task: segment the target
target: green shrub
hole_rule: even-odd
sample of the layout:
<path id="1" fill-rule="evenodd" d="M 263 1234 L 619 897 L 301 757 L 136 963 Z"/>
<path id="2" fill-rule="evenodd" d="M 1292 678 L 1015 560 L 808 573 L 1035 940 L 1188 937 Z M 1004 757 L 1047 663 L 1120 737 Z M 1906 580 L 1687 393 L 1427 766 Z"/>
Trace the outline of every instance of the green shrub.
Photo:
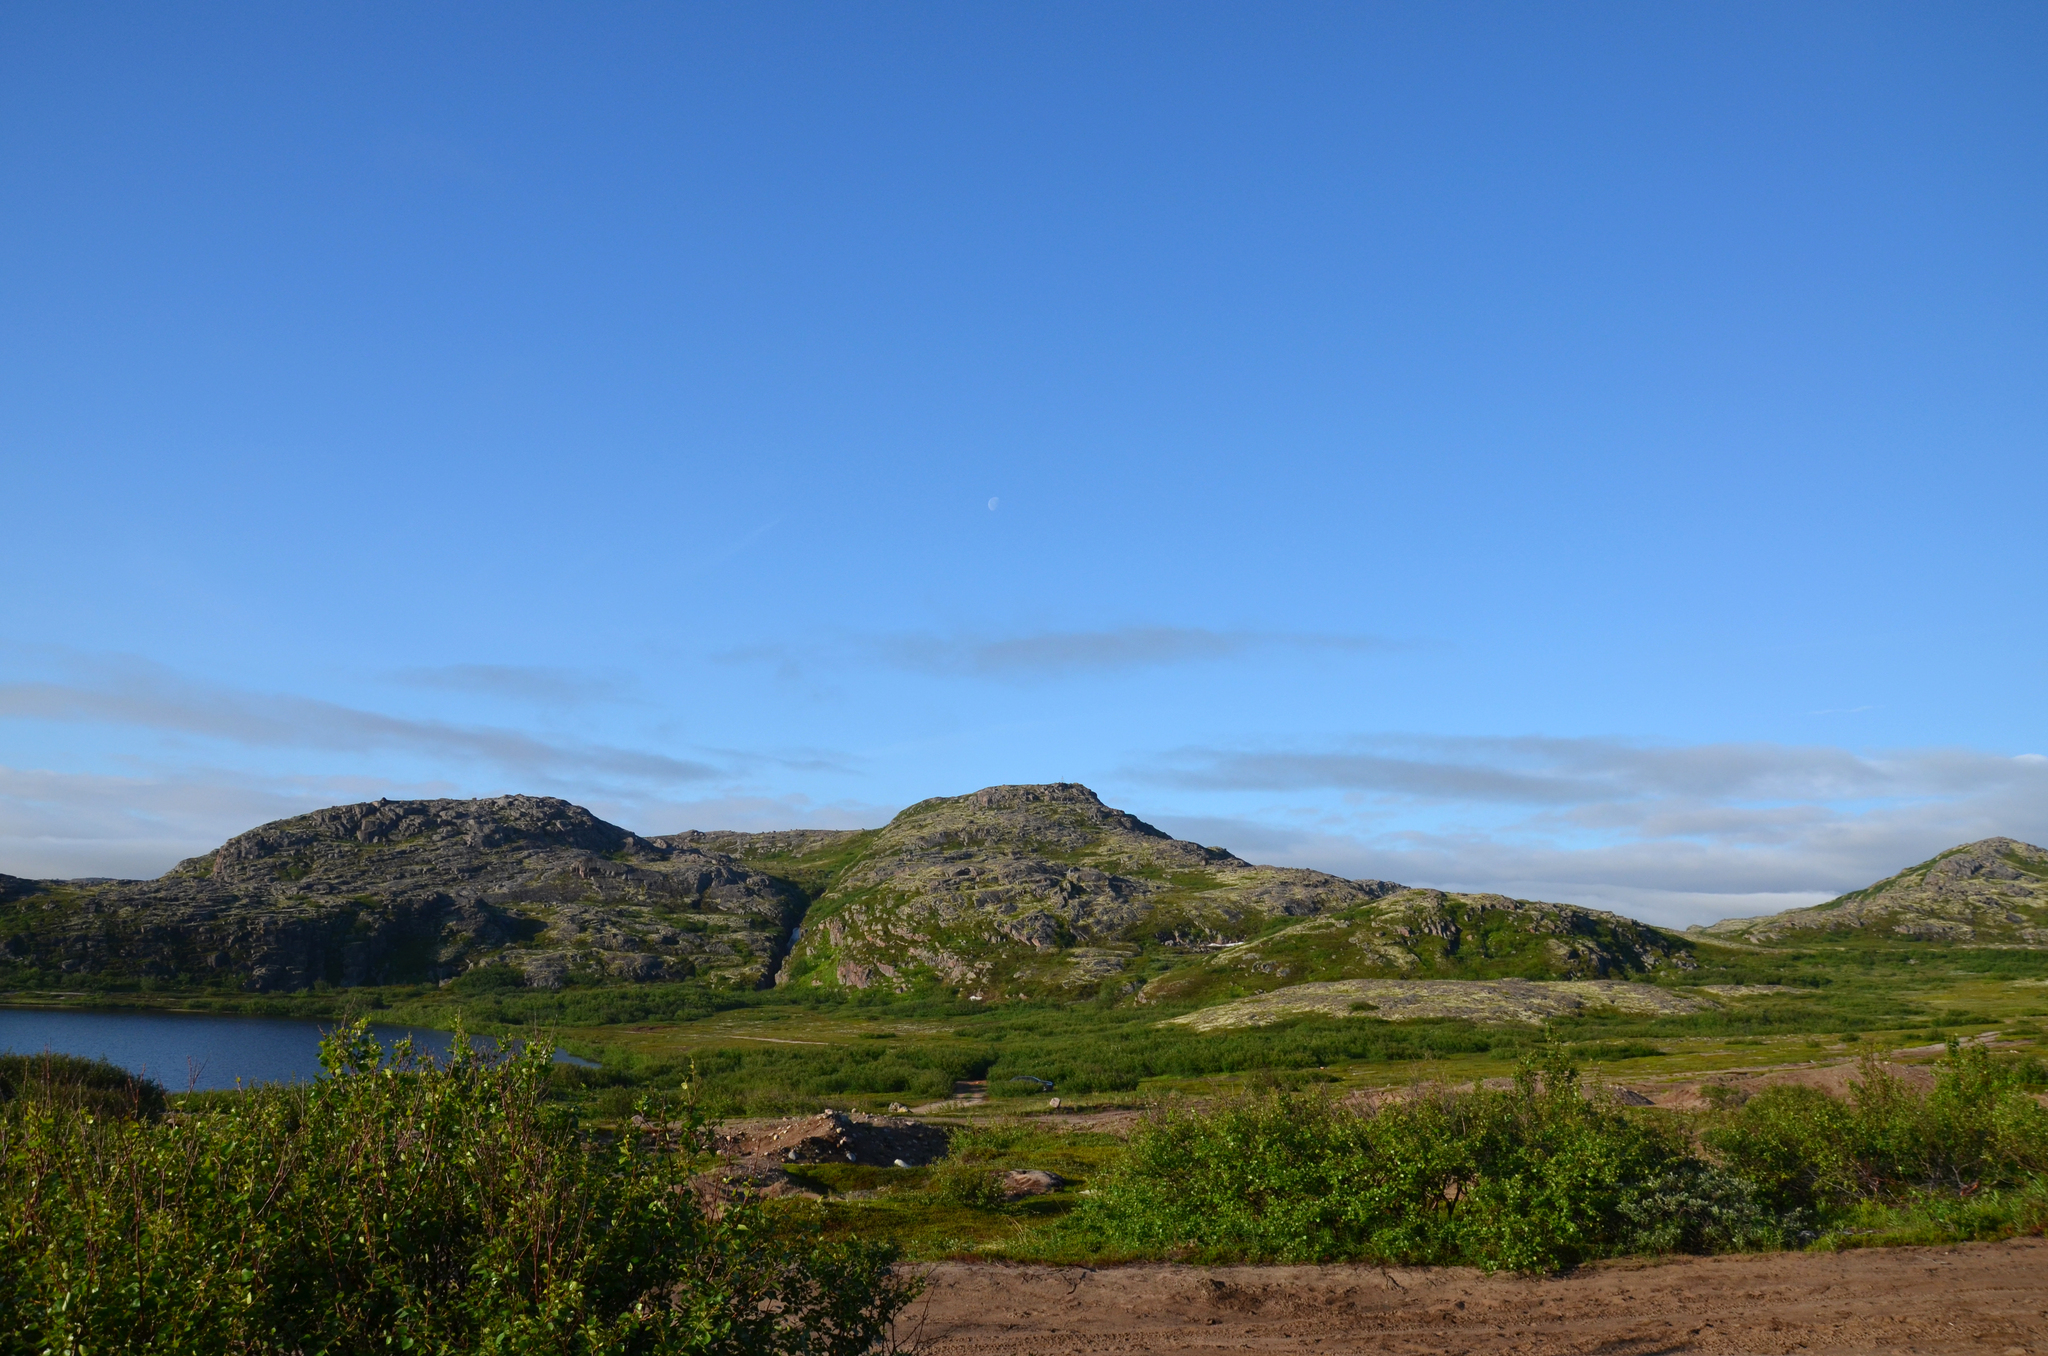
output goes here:
<path id="1" fill-rule="evenodd" d="M 1318 1097 L 1287 1094 L 1248 1097 L 1207 1114 L 1164 1114 L 1139 1127 L 1124 1158 L 1101 1177 L 1075 1226 L 1095 1231 L 1114 1249 L 1202 1258 L 1313 1262 L 1353 1259 L 1406 1264 L 1473 1264 L 1491 1269 L 1548 1270 L 1623 1251 L 1763 1245 L 1776 1239 L 1773 1224 L 1745 1186 L 1696 1159 L 1681 1127 L 1665 1119 L 1630 1114 L 1604 1096 L 1583 1097 L 1574 1069 L 1554 1057 L 1544 1068 L 1524 1065 L 1511 1091 L 1438 1092 L 1360 1115 Z"/>
<path id="2" fill-rule="evenodd" d="M 27 1100 L 53 1104 L 96 1117 L 151 1117 L 163 1114 L 166 1104 L 164 1089 L 154 1081 L 133 1075 L 106 1061 L 45 1052 L 33 1055 L 0 1054 L 0 1103 Z"/>
<path id="3" fill-rule="evenodd" d="M 605 1148 L 545 1100 L 551 1052 L 539 1042 L 507 1058 L 480 1057 L 460 1036 L 445 1067 L 401 1044 L 387 1056 L 361 1023 L 322 1044 L 329 1077 L 309 1086 L 270 1087 L 157 1119 L 105 1119 L 59 1099 L 13 1098 L 0 1113 L 0 1352 L 197 1352 L 793 1353 L 844 1356 L 871 1349 L 912 1293 L 883 1247 L 773 1237 L 744 1206 L 710 1220 L 687 1191 L 688 1154 L 627 1141 Z"/>
<path id="4" fill-rule="evenodd" d="M 986 1165 L 948 1160 L 935 1167 L 927 1179 L 924 1190 L 932 1199 L 942 1204 L 980 1209 L 993 1209 L 1004 1203 L 1000 1173 Z"/>
<path id="5" fill-rule="evenodd" d="M 1014 1150 L 1035 1136 L 1034 1130 L 1026 1125 L 985 1124 L 965 1127 L 951 1133 L 948 1139 L 948 1158 L 954 1162 L 977 1163 L 993 1161 Z"/>
<path id="6" fill-rule="evenodd" d="M 1839 1102 L 1807 1087 L 1775 1087 L 1760 1093 L 1702 1137 L 1730 1169 L 1752 1182 L 1767 1203 L 1780 1210 L 1830 1211 L 1857 1200 L 1916 1189 L 1960 1192 L 2027 1185 L 2048 1172 L 2048 1114 L 2027 1091 L 2035 1072 L 2030 1061 L 2001 1058 L 1980 1046 L 1962 1047 L 1952 1040 L 1931 1091 L 1923 1094 L 1886 1070 L 1875 1055 L 1866 1056 L 1849 1102 Z"/>

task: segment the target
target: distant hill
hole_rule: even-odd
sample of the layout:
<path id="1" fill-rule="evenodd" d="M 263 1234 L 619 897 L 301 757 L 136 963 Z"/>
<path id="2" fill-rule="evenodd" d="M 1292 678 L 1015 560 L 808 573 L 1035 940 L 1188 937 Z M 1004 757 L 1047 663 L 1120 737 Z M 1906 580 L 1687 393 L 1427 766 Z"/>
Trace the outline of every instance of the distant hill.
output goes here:
<path id="1" fill-rule="evenodd" d="M 1579 977 L 1642 972 L 1663 963 L 1688 964 L 1685 944 L 1613 914 L 1488 896 L 1454 896 L 1378 880 L 1350 880 L 1311 870 L 1252 865 L 1223 849 L 1177 840 L 1073 784 L 1001 787 L 919 803 L 864 841 L 812 908 L 778 978 L 785 983 L 849 987 L 904 987 L 925 979 L 982 995 L 1068 993 L 1107 986 L 1161 1001 L 1261 990 L 1304 980 L 1386 975 L 1420 977 Z"/>
<path id="2" fill-rule="evenodd" d="M 87 978 L 270 991 L 436 981 L 540 986 L 696 978 L 719 985 L 902 990 L 931 983 L 971 996 L 1127 994 L 1146 1002 L 1211 1001 L 1309 982 L 1367 979 L 1605 979 L 1691 968 L 1697 939 L 1762 945 L 1858 930 L 1879 937 L 2048 946 L 2048 853 L 2005 838 L 1971 844 L 1817 909 L 1717 924 L 1685 939 L 1604 911 L 1482 894 L 1459 894 L 1246 862 L 1226 850 L 1176 839 L 1073 784 L 1002 786 L 913 804 L 881 829 L 636 835 L 563 800 L 541 797 L 376 802 L 335 807 L 261 826 L 150 881 L 0 879 L 0 987 L 51 987 Z"/>
<path id="3" fill-rule="evenodd" d="M 1251 937 L 1274 918 L 1310 916 L 1367 903 L 1402 888 L 1385 881 L 1354 881 L 1310 870 L 1250 865 L 1225 850 L 1173 838 L 1074 784 L 1002 786 L 914 804 L 865 841 L 813 905 L 778 979 L 782 982 L 837 987 L 904 987 L 923 979 L 985 994 L 1058 991 L 1095 986 L 1124 974 L 1149 943 L 1185 949 Z"/>
<path id="4" fill-rule="evenodd" d="M 1199 964 L 1180 967 L 1146 985 L 1142 997 L 1152 1001 L 1206 998 L 1219 993 L 1239 995 L 1308 982 L 1360 979 L 1485 979 L 1524 978 L 1599 979 L 1696 968 L 1685 944 L 1656 929 L 1612 913 L 1491 894 L 1452 894 L 1430 889 L 1406 889 L 1359 907 L 1343 909 L 1281 928 L 1251 942 L 1222 949 Z"/>
<path id="5" fill-rule="evenodd" d="M 1953 848 L 1888 878 L 1818 906 L 1761 917 L 1726 920 L 1687 931 L 1698 937 L 1758 945 L 1869 938 L 1896 942 L 1902 939 L 1985 945 L 2048 946 L 2048 851 L 2010 838 L 1991 838 Z"/>
<path id="6" fill-rule="evenodd" d="M 800 887 L 718 852 L 642 839 L 562 799 L 508 795 L 484 800 L 383 801 L 335 807 L 261 826 L 150 881 L 29 881 L 0 875 L 0 962 L 45 976 L 81 975 L 202 985 L 227 979 L 258 991 L 439 980 L 502 961 L 527 983 L 551 986 L 570 978 L 652 980 L 692 976 L 749 985 L 767 982 L 806 900 Z"/>

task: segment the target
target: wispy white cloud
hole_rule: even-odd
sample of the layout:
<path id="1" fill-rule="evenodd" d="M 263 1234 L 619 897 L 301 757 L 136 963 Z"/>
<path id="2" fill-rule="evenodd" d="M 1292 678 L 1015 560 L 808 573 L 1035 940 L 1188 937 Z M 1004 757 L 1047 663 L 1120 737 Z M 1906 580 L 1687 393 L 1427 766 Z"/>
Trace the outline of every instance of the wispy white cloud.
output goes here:
<path id="1" fill-rule="evenodd" d="M 253 826 L 332 804 L 386 797 L 448 795 L 449 788 L 436 784 L 403 785 L 357 778 L 268 778 L 215 769 L 194 769 L 167 775 L 111 775 L 0 767 L 0 873 L 37 878 L 66 878 L 76 876 L 154 877 L 184 858 L 206 850 Z"/>
<path id="2" fill-rule="evenodd" d="M 0 767 L 0 873 L 33 878 L 92 876 L 150 878 L 257 825 L 332 805 L 386 797 L 400 799 L 471 795 L 478 791 L 442 782 L 407 782 L 361 777 L 268 777 L 220 768 L 194 768 L 143 775 L 73 773 Z M 885 824 L 899 807 L 852 800 L 820 801 L 805 795 L 712 794 L 688 799 L 614 792 L 571 796 L 601 817 L 648 836 L 698 829 L 860 828 Z"/>
<path id="3" fill-rule="evenodd" d="M 1975 792 L 1990 784 L 2027 783 L 2040 774 L 2029 760 L 1965 749 L 1924 749 L 1865 754 L 1835 747 L 1745 743 L 1677 745 L 1607 738 L 1377 736 L 1321 750 L 1192 748 L 1174 751 L 1138 771 L 1149 780 L 1191 789 L 1264 790 L 1338 789 L 1408 800 L 1481 802 L 1527 806 L 1580 806 L 1644 801 L 1675 796 L 1744 801 L 1842 801 Z"/>
<path id="4" fill-rule="evenodd" d="M 1674 925 L 1814 903 L 1871 882 L 1954 844 L 1997 834 L 2039 841 L 2048 836 L 2048 759 L 1961 749 L 1858 751 L 1757 743 L 1680 746 L 1614 739 L 1456 739 L 1385 736 L 1323 750 L 1183 749 L 1131 773 L 1137 778 L 1241 802 L 1247 794 L 1291 805 L 1256 814 L 1166 817 L 1167 825 L 1246 852 L 1239 842 L 1280 862 L 1419 884 L 1488 890 L 1609 907 Z"/>
<path id="5" fill-rule="evenodd" d="M 620 695 L 623 686 L 615 680 L 567 668 L 544 666 L 465 663 L 400 669 L 391 675 L 396 682 L 409 687 L 508 699 L 546 706 L 571 706 Z"/>
<path id="6" fill-rule="evenodd" d="M 546 737 L 517 729 L 402 716 L 293 694 L 263 693 L 195 681 L 157 665 L 123 657 L 41 656 L 43 674 L 0 684 L 0 722 L 108 727 L 122 749 L 118 770 L 0 768 L 0 873 L 36 876 L 150 876 L 263 822 L 336 803 L 379 797 L 492 795 L 515 791 L 564 796 L 641 833 L 664 833 L 684 828 L 851 827 L 886 821 L 890 810 L 857 801 L 830 801 L 760 792 L 762 778 L 853 775 L 845 756 L 826 750 L 704 749 L 695 757 Z M 425 672 L 426 685 L 452 690 L 544 694 L 579 681 L 574 673 L 462 666 Z M 363 774 L 289 776 L 232 766 L 250 753 L 258 766 L 364 768 Z M 134 752 L 134 730 L 173 736 L 154 759 Z"/>
<path id="7" fill-rule="evenodd" d="M 244 746 L 356 752 L 391 751 L 493 767 L 524 776 L 610 777 L 665 786 L 717 779 L 722 770 L 702 761 L 600 744 L 551 741 L 519 730 L 392 715 L 298 695 L 252 692 L 194 682 L 159 666 L 131 659 L 79 665 L 61 680 L 0 682 L 0 718 L 140 727 L 220 740 Z"/>
<path id="8" fill-rule="evenodd" d="M 1407 643 L 1372 636 L 1145 625 L 1099 629 L 1048 631 L 1006 636 L 916 632 L 829 641 L 809 649 L 779 644 L 747 646 L 720 655 L 726 662 L 771 664 L 785 677 L 799 677 L 814 660 L 842 663 L 850 659 L 933 676 L 1007 680 L 1036 680 L 1231 660 L 1263 652 L 1347 654 L 1384 653 L 1413 647 Z"/>

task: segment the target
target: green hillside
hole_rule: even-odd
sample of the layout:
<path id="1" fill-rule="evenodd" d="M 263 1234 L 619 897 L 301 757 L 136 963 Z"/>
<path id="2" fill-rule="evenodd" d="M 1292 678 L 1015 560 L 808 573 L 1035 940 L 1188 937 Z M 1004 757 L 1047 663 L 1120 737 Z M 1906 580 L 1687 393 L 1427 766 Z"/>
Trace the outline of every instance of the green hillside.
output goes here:
<path id="1" fill-rule="evenodd" d="M 1356 980 L 1598 980 L 1677 977 L 1696 969 L 1699 944 L 1780 947 L 1865 938 L 1891 945 L 2048 946 L 2048 853 L 2006 838 L 1969 844 L 1815 909 L 1716 924 L 1680 937 L 1607 912 L 1488 894 L 1454 893 L 1247 862 L 1225 849 L 1176 839 L 1072 783 L 997 787 L 913 804 L 880 829 L 633 834 L 560 799 L 522 796 L 345 805 L 261 826 L 151 881 L 32 881 L 0 876 L 0 982 L 17 989 L 123 986 L 289 993 L 321 988 L 455 983 L 466 989 L 625 985 L 688 980 L 730 990 L 779 986 L 791 993 L 897 995 L 936 991 L 974 1002 L 1089 998 L 1174 1007 L 1233 1001 L 1291 985 Z"/>
<path id="2" fill-rule="evenodd" d="M 1754 918 L 1731 919 L 1687 930 L 1697 937 L 1756 945 L 1809 945 L 1818 941 L 1929 941 L 1967 945 L 2048 947 L 2048 850 L 2008 838 L 1989 838 L 1954 848 L 1878 882 L 1815 907 Z"/>

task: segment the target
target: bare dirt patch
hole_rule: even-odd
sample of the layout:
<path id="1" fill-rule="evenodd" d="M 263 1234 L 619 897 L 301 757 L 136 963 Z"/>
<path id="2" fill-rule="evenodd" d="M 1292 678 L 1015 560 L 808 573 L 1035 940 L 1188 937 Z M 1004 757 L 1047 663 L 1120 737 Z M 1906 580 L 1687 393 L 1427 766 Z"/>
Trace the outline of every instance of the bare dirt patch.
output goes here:
<path id="1" fill-rule="evenodd" d="M 1228 1351 L 1330 1353 L 1601 1353 L 1605 1356 L 1648 1356 L 1652 1353 L 1933 1352 L 2048 1353 L 2048 1240 L 2028 1239 L 1944 1248 L 1902 1248 L 1830 1254 L 1767 1254 L 1601 1264 L 1558 1279 L 1491 1276 L 1467 1269 L 1385 1269 L 1365 1266 L 1204 1268 L 1150 1265 L 1099 1269 L 949 1264 L 929 1268 L 929 1294 L 906 1314 L 898 1335 L 910 1350 L 935 1356 L 1005 1356 L 1009 1353 L 1199 1353 Z"/>

